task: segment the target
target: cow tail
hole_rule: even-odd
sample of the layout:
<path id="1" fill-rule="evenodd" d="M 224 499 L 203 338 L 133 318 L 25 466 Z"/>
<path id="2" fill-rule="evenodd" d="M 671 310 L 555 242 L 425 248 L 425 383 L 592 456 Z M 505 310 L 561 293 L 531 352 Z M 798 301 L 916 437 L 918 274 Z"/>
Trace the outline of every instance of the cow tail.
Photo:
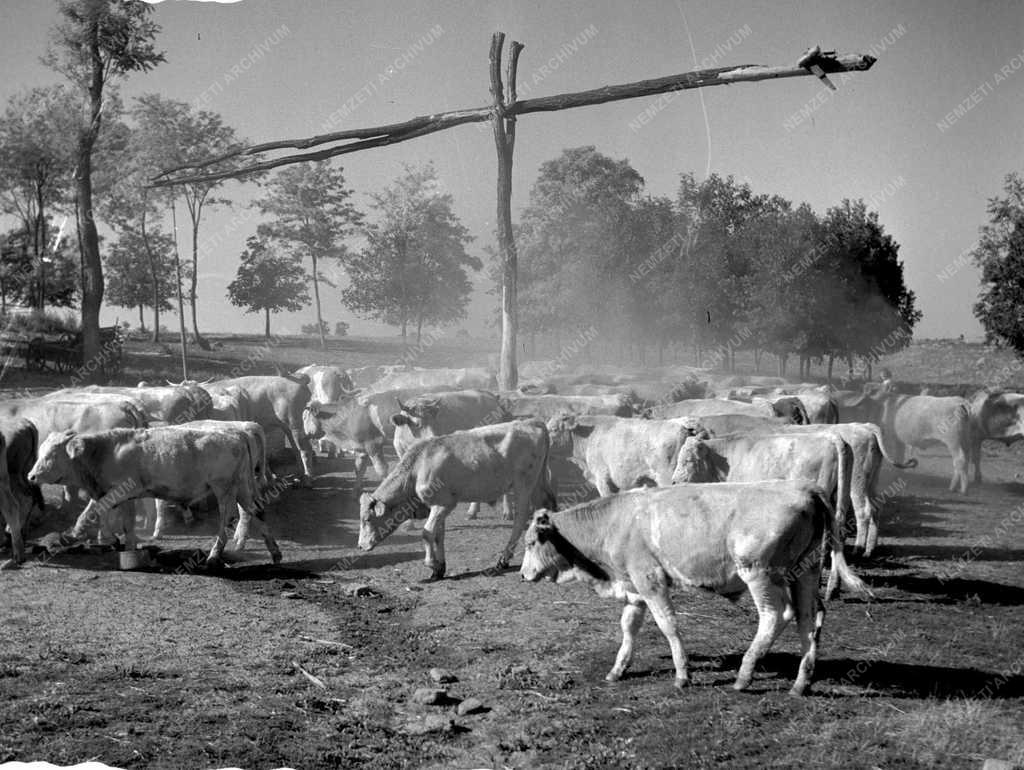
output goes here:
<path id="1" fill-rule="evenodd" d="M 824 502 L 831 519 L 830 534 L 831 544 L 832 570 L 833 574 L 829 578 L 827 598 L 831 598 L 841 581 L 842 586 L 854 594 L 862 598 L 874 598 L 874 595 L 868 587 L 852 570 L 846 562 L 844 553 L 845 535 L 845 524 L 844 517 L 838 514 L 826 499 Z M 837 506 L 840 512 L 845 511 L 845 506 L 838 506 L 844 485 L 848 484 L 846 477 L 846 462 L 842 452 L 840 452 L 837 488 Z"/>
<path id="2" fill-rule="evenodd" d="M 38 431 L 34 423 L 26 420 L 26 427 L 30 429 L 29 433 L 32 442 L 30 458 L 31 462 L 29 469 L 34 465 L 38 457 L 39 438 Z M 38 507 L 40 513 L 45 513 L 45 503 L 41 488 L 39 484 L 28 483 L 29 493 L 34 505 Z M 20 468 L 18 474 L 25 473 Z M 23 521 L 23 525 L 27 523 Z"/>
<path id="3" fill-rule="evenodd" d="M 541 501 L 542 506 L 551 511 L 558 511 L 557 496 L 553 486 L 554 481 L 552 472 L 550 466 L 550 436 L 545 424 L 543 433 L 544 441 L 544 452 L 542 468 L 539 476 L 538 481 L 542 488 L 543 493 Z"/>
<path id="4" fill-rule="evenodd" d="M 885 460 L 895 467 L 901 469 L 908 469 L 918 467 L 918 459 L 912 458 L 902 464 L 892 459 L 885 446 L 884 437 L 883 433 L 880 427 L 872 423 L 865 423 L 870 426 L 874 434 L 880 450 Z"/>

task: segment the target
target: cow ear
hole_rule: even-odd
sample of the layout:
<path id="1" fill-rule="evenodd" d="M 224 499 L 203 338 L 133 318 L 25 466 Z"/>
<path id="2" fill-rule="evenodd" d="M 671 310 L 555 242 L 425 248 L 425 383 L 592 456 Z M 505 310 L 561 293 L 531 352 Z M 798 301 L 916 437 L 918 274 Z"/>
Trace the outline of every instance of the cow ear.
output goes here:
<path id="1" fill-rule="evenodd" d="M 360 512 L 364 511 L 373 512 L 377 501 L 373 498 L 372 494 L 363 492 L 360 496 L 359 501 Z"/>
<path id="2" fill-rule="evenodd" d="M 411 420 L 408 415 L 403 413 L 402 411 L 391 416 L 391 421 L 395 426 L 408 425 L 412 424 Z"/>
<path id="3" fill-rule="evenodd" d="M 86 448 L 84 439 L 79 436 L 72 436 L 68 441 L 66 445 L 66 451 L 68 456 L 73 459 L 77 459 L 84 455 Z"/>

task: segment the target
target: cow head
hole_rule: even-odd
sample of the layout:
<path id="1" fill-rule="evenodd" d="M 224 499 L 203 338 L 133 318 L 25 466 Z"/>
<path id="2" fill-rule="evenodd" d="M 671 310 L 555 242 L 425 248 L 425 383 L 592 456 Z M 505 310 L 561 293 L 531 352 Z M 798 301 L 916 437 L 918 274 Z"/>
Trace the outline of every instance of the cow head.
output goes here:
<path id="1" fill-rule="evenodd" d="M 690 437 L 685 441 L 678 454 L 671 479 L 673 485 L 681 483 L 708 483 L 723 480 L 716 466 L 714 454 L 704 441 L 696 437 Z"/>
<path id="2" fill-rule="evenodd" d="M 304 408 L 302 416 L 303 422 L 303 430 L 306 436 L 312 439 L 318 439 L 324 435 L 322 420 L 328 419 L 334 416 L 334 412 L 325 409 L 323 405 L 316 401 L 312 401 Z"/>
<path id="3" fill-rule="evenodd" d="M 580 424 L 577 415 L 567 412 L 563 412 L 548 420 L 547 427 L 551 440 L 551 450 L 557 454 L 567 454 L 572 452 L 573 446 L 573 436 L 587 437 L 593 432 L 594 426 Z"/>
<path id="4" fill-rule="evenodd" d="M 373 549 L 399 527 L 402 523 L 410 518 L 421 518 L 427 513 L 427 506 L 416 498 L 408 500 L 399 505 L 391 506 L 377 499 L 370 493 L 365 493 L 360 496 L 360 526 L 358 546 L 361 550 L 368 551 Z"/>
<path id="5" fill-rule="evenodd" d="M 786 418 L 789 422 L 799 425 L 808 425 L 810 421 L 805 408 L 800 399 L 794 396 L 784 396 L 771 402 L 771 406 L 772 410 L 776 416 Z"/>
<path id="6" fill-rule="evenodd" d="M 429 437 L 430 436 L 420 433 L 431 424 L 436 417 L 440 409 L 440 400 L 435 398 L 428 399 L 420 398 L 406 405 L 398 402 L 400 411 L 391 417 L 392 422 L 396 427 L 404 425 L 410 428 L 416 436 Z"/>
<path id="7" fill-rule="evenodd" d="M 39 447 L 36 461 L 27 476 L 30 483 L 68 484 L 78 486 L 78 475 L 73 462 L 84 454 L 85 449 L 84 440 L 72 431 L 63 431 L 50 434 Z"/>
<path id="8" fill-rule="evenodd" d="M 525 550 L 520 571 L 523 581 L 536 582 L 546 577 L 553 582 L 557 582 L 561 579 L 571 579 L 573 571 L 571 563 L 560 553 L 553 540 L 553 536 L 557 531 L 550 519 L 550 512 L 543 508 L 535 512 L 531 523 L 525 535 Z"/>

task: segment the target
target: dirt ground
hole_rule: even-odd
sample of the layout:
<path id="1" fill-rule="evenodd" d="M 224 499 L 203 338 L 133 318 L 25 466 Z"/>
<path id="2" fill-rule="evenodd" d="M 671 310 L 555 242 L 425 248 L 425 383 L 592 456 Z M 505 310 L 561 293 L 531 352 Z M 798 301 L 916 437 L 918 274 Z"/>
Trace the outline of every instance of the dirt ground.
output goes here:
<path id="1" fill-rule="evenodd" d="M 358 520 L 348 461 L 322 459 L 315 488 L 288 490 L 268 516 L 284 550 L 284 563 L 273 568 L 261 543 L 253 542 L 225 575 L 204 574 L 193 554 L 211 543 L 211 522 L 175 525 L 152 572 L 117 572 L 112 552 L 37 556 L 21 570 L 0 575 L 0 761 L 43 759 L 65 765 L 94 758 L 120 768 L 293 767 L 581 768 L 842 766 L 872 768 L 979 767 L 985 756 L 1024 760 L 1024 489 L 1020 451 L 986 448 L 987 482 L 964 497 L 946 491 L 951 461 L 938 453 L 924 455 L 919 469 L 885 474 L 879 487 L 888 496 L 876 558 L 856 566 L 878 595 L 872 603 L 842 598 L 829 605 L 813 695 L 799 700 L 787 694 L 798 664 L 796 635 L 787 628 L 747 693 L 735 694 L 730 685 L 757 623 L 749 597 L 734 605 L 714 595 L 678 594 L 677 602 L 696 684 L 681 694 L 673 689 L 669 647 L 652 621 L 644 627 L 632 674 L 616 685 L 603 681 L 619 643 L 618 606 L 577 584 L 523 584 L 515 570 L 488 575 L 510 525 L 486 507 L 476 522 L 457 510 L 448 524 L 449 580 L 426 585 L 419 531 L 403 528 L 370 554 L 355 550 Z M 456 676 L 440 705 L 420 705 L 412 700 L 436 666 Z M 482 704 L 478 713 L 459 715 L 458 702 L 474 697 Z M 57 521 L 38 524 L 37 535 Z"/>

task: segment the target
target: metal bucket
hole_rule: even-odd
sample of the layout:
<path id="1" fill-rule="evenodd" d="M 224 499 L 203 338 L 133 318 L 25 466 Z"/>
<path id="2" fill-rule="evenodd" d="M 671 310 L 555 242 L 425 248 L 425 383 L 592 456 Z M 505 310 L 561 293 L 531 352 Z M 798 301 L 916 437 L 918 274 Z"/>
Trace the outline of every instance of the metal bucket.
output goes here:
<path id="1" fill-rule="evenodd" d="M 149 551 L 144 549 L 130 549 L 118 553 L 118 566 L 120 570 L 133 570 L 146 568 L 151 565 L 151 559 Z"/>

